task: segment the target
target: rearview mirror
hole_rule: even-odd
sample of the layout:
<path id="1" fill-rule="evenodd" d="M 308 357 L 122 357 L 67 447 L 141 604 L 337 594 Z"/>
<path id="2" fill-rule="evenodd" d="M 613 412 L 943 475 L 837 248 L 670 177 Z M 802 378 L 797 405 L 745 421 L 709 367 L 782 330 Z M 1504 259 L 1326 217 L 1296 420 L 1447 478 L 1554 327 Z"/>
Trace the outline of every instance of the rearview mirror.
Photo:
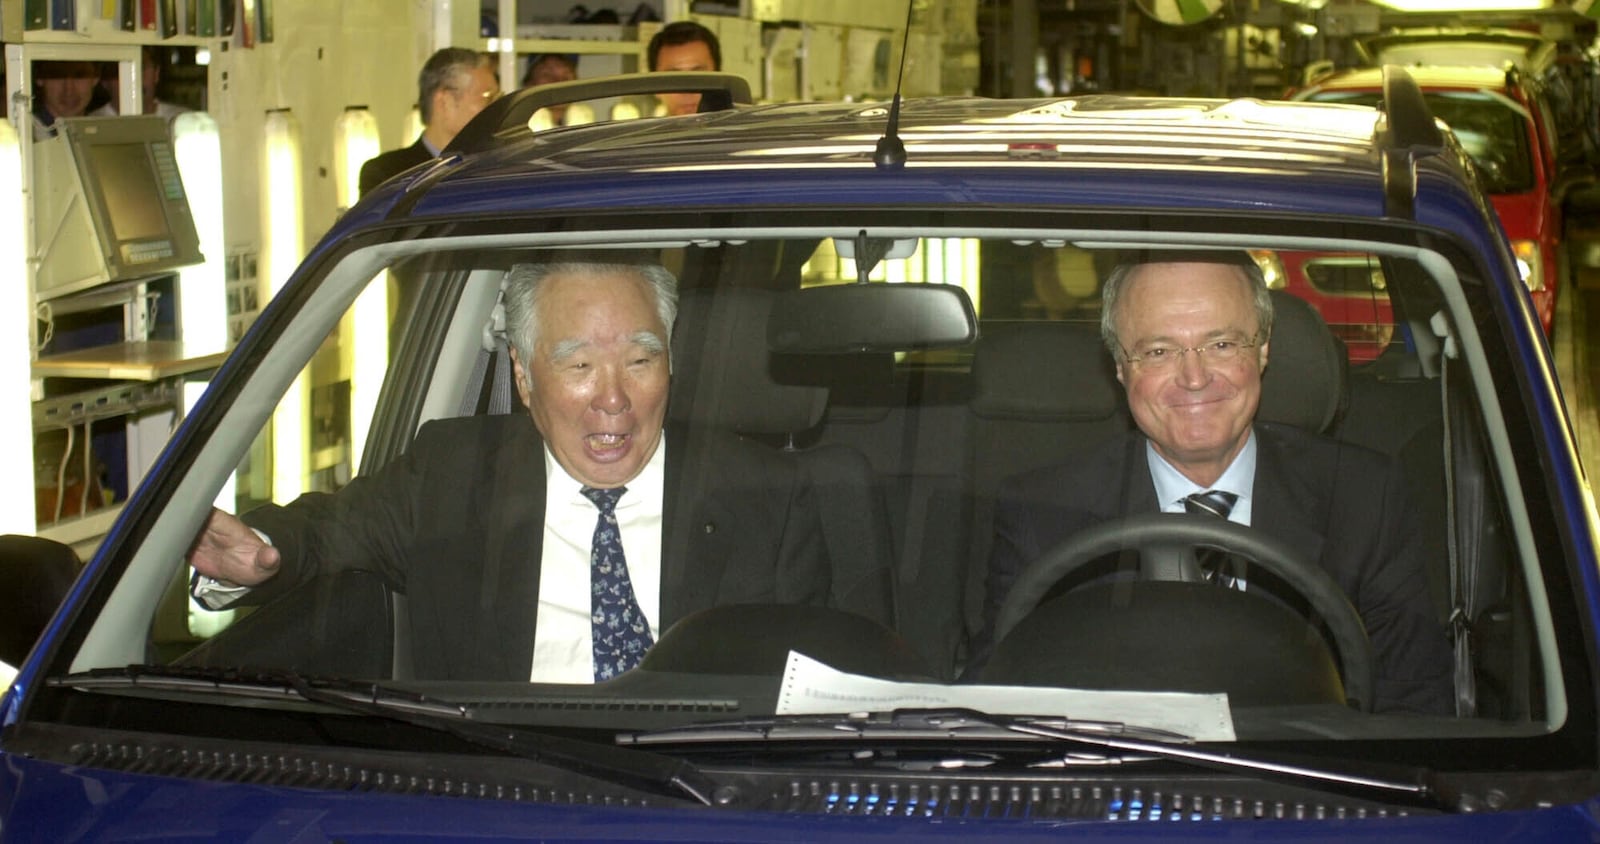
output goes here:
<path id="1" fill-rule="evenodd" d="M 858 283 L 793 290 L 780 295 L 768 323 L 768 345 L 773 353 L 835 354 L 895 351 L 966 345 L 977 339 L 976 314 L 964 288 L 941 284 Z"/>

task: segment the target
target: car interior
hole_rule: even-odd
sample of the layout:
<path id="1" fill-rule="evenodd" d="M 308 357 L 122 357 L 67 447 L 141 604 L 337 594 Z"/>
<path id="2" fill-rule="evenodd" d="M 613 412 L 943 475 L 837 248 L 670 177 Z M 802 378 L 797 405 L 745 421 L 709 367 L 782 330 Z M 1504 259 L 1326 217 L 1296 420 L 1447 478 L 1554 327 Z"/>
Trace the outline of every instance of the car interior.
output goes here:
<path id="1" fill-rule="evenodd" d="M 996 492 L 1004 478 L 1096 447 L 1133 423 L 1099 334 L 1097 284 L 1118 248 L 985 240 L 975 249 L 984 285 L 922 284 L 904 267 L 949 246 L 935 238 L 913 242 L 912 258 L 846 259 L 843 252 L 893 254 L 888 239 L 791 237 L 633 247 L 659 257 L 681 277 L 669 423 L 723 429 L 793 456 L 816 485 L 831 568 L 830 605 L 875 632 L 828 644 L 837 660 L 904 678 L 1065 687 L 1228 691 L 1239 706 L 1331 702 L 1362 708 L 1368 681 L 1353 675 L 1365 634 L 1349 632 L 1318 585 L 1301 585 L 1306 605 L 1332 611 L 1303 616 L 1246 595 L 1157 581 L 1112 600 L 1089 589 L 1041 596 L 977 677 L 963 675 L 984 620 L 985 578 Z M 1495 350 L 1480 343 L 1460 294 L 1422 259 L 1377 250 L 1364 263 L 1384 280 L 1368 288 L 1374 313 L 1392 324 L 1366 327 L 1366 335 L 1393 338 L 1375 355 L 1354 357 L 1314 303 L 1280 286 L 1272 292 L 1276 318 L 1258 418 L 1314 431 L 1402 460 L 1429 547 L 1428 586 L 1438 623 L 1457 648 L 1457 715 L 1518 724 L 1551 719 L 1549 621 L 1520 508 L 1530 507 L 1514 453 L 1516 405 L 1491 378 Z M 524 413 L 509 385 L 497 299 L 505 268 L 547 254 L 536 249 L 433 250 L 398 267 L 428 283 L 393 362 L 360 471 L 368 474 L 405 449 L 407 434 L 426 419 L 468 413 Z M 320 580 L 275 603 L 241 612 L 221 634 L 204 639 L 185 629 L 182 578 L 151 628 L 155 660 L 184 665 L 274 665 L 311 673 L 408 679 L 405 598 L 374 574 L 347 572 Z M 721 628 L 704 621 L 684 639 L 723 647 L 668 646 L 646 669 L 729 673 L 773 664 L 788 642 L 756 640 L 748 616 Z M 1060 252 L 1044 263 L 1073 272 L 1039 274 L 1037 250 Z M 399 374 L 402 362 L 426 359 L 426 369 Z M 865 279 L 888 272 L 907 273 L 891 283 Z M 1127 535 L 1099 550 L 1127 548 Z"/>

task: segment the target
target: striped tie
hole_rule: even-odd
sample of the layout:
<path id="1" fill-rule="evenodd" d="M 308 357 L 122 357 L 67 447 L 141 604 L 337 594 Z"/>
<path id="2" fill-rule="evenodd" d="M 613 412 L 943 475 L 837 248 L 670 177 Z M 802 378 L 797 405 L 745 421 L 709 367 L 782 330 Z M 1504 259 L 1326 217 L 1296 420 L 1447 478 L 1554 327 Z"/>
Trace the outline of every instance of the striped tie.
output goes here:
<path id="1" fill-rule="evenodd" d="M 1197 551 L 1197 559 L 1204 579 L 1208 582 L 1235 589 L 1243 589 L 1244 579 L 1244 561 L 1216 549 L 1202 548 Z M 1212 516 L 1226 520 L 1238 500 L 1238 495 L 1223 490 L 1207 490 L 1184 497 L 1183 502 L 1186 513 Z"/>

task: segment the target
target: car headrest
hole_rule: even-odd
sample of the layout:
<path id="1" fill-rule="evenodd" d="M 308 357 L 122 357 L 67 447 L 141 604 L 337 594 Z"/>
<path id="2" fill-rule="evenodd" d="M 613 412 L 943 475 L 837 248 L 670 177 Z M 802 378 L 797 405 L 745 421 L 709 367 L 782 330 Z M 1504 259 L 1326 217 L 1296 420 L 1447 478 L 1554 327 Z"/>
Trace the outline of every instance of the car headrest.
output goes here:
<path id="1" fill-rule="evenodd" d="M 1056 420 L 1100 419 L 1122 411 L 1124 391 L 1115 376 L 1113 364 L 1102 345 L 1097 324 L 1057 322 L 1012 322 L 985 324 L 973 358 L 974 412 L 981 417 L 1045 421 Z"/>
<path id="2" fill-rule="evenodd" d="M 1344 410 L 1348 393 L 1348 359 L 1341 345 L 1312 305 L 1287 292 L 1273 290 L 1274 320 L 1268 364 L 1262 378 L 1262 392 L 1257 420 L 1287 424 L 1322 433 L 1329 430 Z"/>
<path id="3" fill-rule="evenodd" d="M 693 290 L 682 293 L 672 341 L 673 375 L 668 415 L 673 421 L 719 427 L 745 434 L 794 434 L 818 425 L 827 406 L 828 392 L 826 388 L 782 383 L 775 380 L 768 344 L 768 322 L 776 294 L 760 289 L 725 288 L 718 290 Z"/>
<path id="4" fill-rule="evenodd" d="M 980 417 L 1046 421 L 1100 419 L 1122 411 L 1125 405 L 1124 391 L 1115 377 L 1114 365 L 1102 344 L 1097 324 L 1058 322 L 986 323 L 973 359 L 974 411 Z M 1273 290 L 1274 326 L 1257 418 L 1320 432 L 1328 431 L 1342 413 L 1348 397 L 1348 359 L 1341 345 L 1313 306 L 1290 293 Z"/>

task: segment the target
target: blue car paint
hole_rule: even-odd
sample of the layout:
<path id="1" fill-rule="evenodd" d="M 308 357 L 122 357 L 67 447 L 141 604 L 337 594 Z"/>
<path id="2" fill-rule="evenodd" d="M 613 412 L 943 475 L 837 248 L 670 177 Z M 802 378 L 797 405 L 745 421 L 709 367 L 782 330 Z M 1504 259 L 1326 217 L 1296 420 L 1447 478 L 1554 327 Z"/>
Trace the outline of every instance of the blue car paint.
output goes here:
<path id="1" fill-rule="evenodd" d="M 1467 815 L 1304 822 L 1284 820 L 1218 823 L 1187 817 L 1118 817 L 1121 823 L 993 821 L 953 818 L 839 817 L 682 809 L 651 809 L 521 804 L 454 797 L 417 797 L 223 783 L 73 767 L 4 753 L 0 735 L 0 836 L 8 840 L 339 840 L 343 841 L 466 840 L 702 841 L 709 840 L 1041 840 L 1091 836 L 1119 840 L 1326 840 L 1340 838 L 1495 841 L 1600 840 L 1600 798 L 1548 809 Z M 443 166 L 466 176 L 427 192 L 405 213 L 405 224 L 475 215 L 539 214 L 648 206 L 737 210 L 740 206 L 883 207 L 887 195 L 902 207 L 953 205 L 1109 209 L 1139 205 L 1174 212 L 1258 211 L 1261 207 L 1359 221 L 1382 215 L 1383 192 L 1376 180 L 1353 174 L 1332 175 L 1307 192 L 1279 177 L 1170 173 L 1130 183 L 1116 174 L 1060 171 L 1061 181 L 1004 173 L 957 176 L 933 167 L 884 173 L 858 162 L 821 177 L 814 171 L 751 176 L 738 170 L 648 174 L 592 172 L 540 179 L 537 193 L 483 165 L 481 175 L 469 163 Z M 1549 350 L 1503 240 L 1482 236 L 1485 205 L 1424 161 L 1416 223 L 1462 239 L 1468 252 L 1498 258 L 1487 268 L 1498 308 L 1511 315 L 1508 342 L 1529 373 L 1553 370 Z M 162 502 L 157 491 L 181 466 L 180 453 L 205 422 L 204 404 L 180 428 L 77 585 L 0 705 L 0 726 L 13 726 L 51 653 L 136 521 Z M 1558 447 L 1547 477 L 1577 560 L 1600 559 L 1564 408 L 1537 384 L 1529 391 L 1543 440 Z M 350 211 L 313 249 L 286 289 L 291 298 L 353 233 L 377 226 L 409 198 L 404 183 L 391 183 Z M 293 308 L 285 298 L 273 301 L 216 378 L 220 384 L 248 369 L 252 348 L 265 348 Z M 1592 632 L 1600 629 L 1600 568 L 1580 565 L 1581 605 Z M 1220 199 L 1212 185 L 1225 184 L 1239 199 Z"/>
<path id="2" fill-rule="evenodd" d="M 1327 819 L 1312 823 L 1290 819 L 1223 822 L 1168 813 L 1140 818 L 1125 809 L 1123 822 L 1059 821 L 1040 823 L 1002 819 L 904 817 L 777 814 L 672 808 L 608 809 L 604 807 L 524 804 L 459 797 L 416 797 L 176 780 L 162 777 L 78 769 L 8 756 L 0 767 L 0 815 L 19 825 L 0 832 L 7 840 L 38 840 L 29 831 L 52 830 L 47 840 L 276 841 L 292 842 L 503 841 L 666 842 L 745 841 L 1039 841 L 1088 838 L 1122 841 L 1324 841 L 1345 839 L 1510 842 L 1595 840 L 1600 834 L 1600 800 L 1540 811 L 1429 817 Z"/>

